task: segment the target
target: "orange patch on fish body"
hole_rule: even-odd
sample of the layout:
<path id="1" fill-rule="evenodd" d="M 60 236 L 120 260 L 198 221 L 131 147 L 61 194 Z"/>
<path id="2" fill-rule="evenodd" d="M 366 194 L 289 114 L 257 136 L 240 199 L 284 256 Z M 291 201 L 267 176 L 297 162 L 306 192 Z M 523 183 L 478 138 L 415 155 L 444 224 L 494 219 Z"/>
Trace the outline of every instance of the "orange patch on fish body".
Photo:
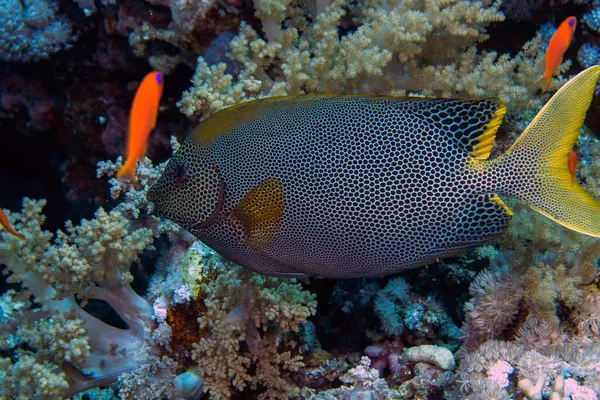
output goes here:
<path id="1" fill-rule="evenodd" d="M 548 45 L 545 56 L 545 72 L 541 79 L 535 83 L 543 83 L 542 93 L 548 91 L 554 72 L 562 62 L 563 56 L 570 44 L 576 27 L 576 18 L 571 16 L 565 19 L 560 25 L 552 37 Z"/>
<path id="2" fill-rule="evenodd" d="M 8 220 L 8 219 L 4 212 L 0 209 L 0 223 L 4 228 L 5 230 L 14 236 L 19 238 L 21 239 L 25 239 L 24 235 L 17 233 Z"/>
<path id="3" fill-rule="evenodd" d="M 568 168 L 572 178 L 571 185 L 573 185 L 575 180 L 575 175 L 578 164 L 578 160 L 576 151 L 571 151 L 568 155 Z"/>
<path id="4" fill-rule="evenodd" d="M 126 176 L 133 181 L 135 180 L 135 171 L 138 160 L 145 155 L 148 140 L 150 133 L 155 126 L 158 112 L 158 108 L 163 88 L 163 78 L 160 72 L 153 71 L 145 76 L 139 86 L 133 101 L 129 121 L 129 128 L 127 144 L 127 157 L 125 162 L 117 174 L 117 179 Z"/>

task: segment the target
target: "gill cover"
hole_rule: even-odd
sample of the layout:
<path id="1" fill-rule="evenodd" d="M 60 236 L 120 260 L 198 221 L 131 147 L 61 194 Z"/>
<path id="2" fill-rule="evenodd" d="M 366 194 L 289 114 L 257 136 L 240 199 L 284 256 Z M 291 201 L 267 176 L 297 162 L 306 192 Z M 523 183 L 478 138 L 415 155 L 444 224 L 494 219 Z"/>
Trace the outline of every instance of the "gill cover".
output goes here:
<path id="1" fill-rule="evenodd" d="M 148 192 L 148 199 L 154 203 L 156 216 L 170 219 L 189 230 L 200 229 L 209 225 L 220 211 L 223 201 L 224 185 L 220 177 L 216 166 L 212 161 L 209 154 L 208 148 L 199 145 L 192 140 L 186 140 L 170 160 L 163 174 Z"/>

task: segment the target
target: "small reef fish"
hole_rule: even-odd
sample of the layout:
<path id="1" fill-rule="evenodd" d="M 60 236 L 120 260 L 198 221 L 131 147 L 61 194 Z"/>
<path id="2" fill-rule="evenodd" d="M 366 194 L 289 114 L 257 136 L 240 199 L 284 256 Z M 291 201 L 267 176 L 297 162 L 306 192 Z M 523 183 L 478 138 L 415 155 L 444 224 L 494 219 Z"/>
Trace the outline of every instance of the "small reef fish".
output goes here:
<path id="1" fill-rule="evenodd" d="M 0 223 L 6 231 L 13 235 L 14 236 L 21 239 L 25 239 L 25 237 L 23 234 L 17 233 L 13 226 L 12 226 L 8 220 L 7 216 L 5 214 L 1 208 L 0 210 Z"/>
<path id="2" fill-rule="evenodd" d="M 577 154 L 575 151 L 571 151 L 568 155 L 568 166 L 569 172 L 571 175 L 571 183 L 572 187 L 575 181 L 576 170 L 578 165 L 578 161 Z"/>
<path id="3" fill-rule="evenodd" d="M 146 75 L 139 86 L 133 101 L 129 119 L 129 127 L 127 145 L 127 154 L 125 162 L 117 174 L 117 178 L 128 177 L 131 181 L 135 181 L 135 173 L 138 160 L 145 155 L 149 136 L 156 123 L 158 108 L 163 89 L 163 78 L 160 72 L 153 71 Z"/>
<path id="4" fill-rule="evenodd" d="M 172 157 L 163 174 L 149 191 L 148 197 L 154 204 L 156 215 L 173 220 L 227 258 L 257 272 L 269 275 L 350 278 L 385 275 L 420 266 L 488 242 L 506 231 L 513 214 L 498 195 L 517 197 L 540 213 L 569 228 L 588 235 L 600 236 L 600 205 L 576 182 L 572 185 L 566 158 L 575 145 L 600 74 L 600 66 L 593 66 L 573 78 L 551 98 L 507 152 L 495 158 L 488 159 L 506 109 L 500 100 L 418 99 L 354 95 L 310 95 L 263 98 L 221 110 L 200 123 Z"/>
<path id="5" fill-rule="evenodd" d="M 565 19 L 560 25 L 549 42 L 545 55 L 544 63 L 545 65 L 545 71 L 541 79 L 536 82 L 536 84 L 543 83 L 542 94 L 548 91 L 554 72 L 562 62 L 563 56 L 571 43 L 576 26 L 576 18 L 572 16 Z"/>

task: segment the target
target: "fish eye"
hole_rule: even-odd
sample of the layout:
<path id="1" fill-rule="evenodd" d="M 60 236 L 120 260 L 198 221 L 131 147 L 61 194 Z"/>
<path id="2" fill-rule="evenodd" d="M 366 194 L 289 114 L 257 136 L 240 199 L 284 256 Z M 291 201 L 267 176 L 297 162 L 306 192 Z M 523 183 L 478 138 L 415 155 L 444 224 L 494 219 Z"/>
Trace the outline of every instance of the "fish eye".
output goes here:
<path id="1" fill-rule="evenodd" d="M 569 22 L 569 24 L 572 28 L 574 26 L 575 22 L 575 18 L 571 18 Z"/>
<path id="2" fill-rule="evenodd" d="M 189 168 L 186 163 L 182 163 L 178 165 L 177 165 L 174 170 L 174 176 L 175 180 L 179 182 L 184 183 L 186 182 L 188 177 Z"/>

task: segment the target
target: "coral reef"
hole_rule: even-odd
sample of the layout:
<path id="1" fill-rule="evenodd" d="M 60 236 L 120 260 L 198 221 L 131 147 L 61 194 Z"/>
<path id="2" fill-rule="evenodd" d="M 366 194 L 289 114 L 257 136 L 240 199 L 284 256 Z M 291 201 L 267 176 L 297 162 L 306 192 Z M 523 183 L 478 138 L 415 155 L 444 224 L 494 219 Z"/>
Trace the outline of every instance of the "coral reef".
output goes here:
<path id="1" fill-rule="evenodd" d="M 448 2 L 373 1 L 353 6 L 337 0 L 325 7 L 321 4 L 289 2 L 287 7 L 271 7 L 269 2 L 258 2 L 257 14 L 263 23 L 266 41 L 247 24 L 242 24 L 239 33 L 230 43 L 231 59 L 239 64 L 239 72 L 235 77 L 226 71 L 226 63 L 209 64 L 199 56 L 191 87 L 182 97 L 178 107 L 188 116 L 206 115 L 242 101 L 265 96 L 304 93 L 327 93 L 332 92 L 389 94 L 422 93 L 428 95 L 483 97 L 498 96 L 507 103 L 510 112 L 516 113 L 541 107 L 543 98 L 535 97 L 535 83 L 541 69 L 544 42 L 541 35 L 528 42 L 516 56 L 477 51 L 476 44 L 489 38 L 485 29 L 490 23 L 502 21 L 504 17 L 494 2 L 487 7 L 482 3 L 456 0 Z M 563 74 L 571 63 L 566 61 L 559 71 Z M 556 88 L 565 81 L 557 80 L 552 87 Z M 315 24 L 308 23 L 308 14 Z"/>
<path id="2" fill-rule="evenodd" d="M 0 59 L 5 62 L 0 83 L 0 126 L 5 134 L 28 138 L 24 143 L 58 143 L 39 164 L 56 174 L 58 186 L 49 186 L 65 200 L 59 205 L 49 192 L 48 201 L 23 198 L 20 211 L 6 213 L 25 241 L 0 231 L 0 263 L 4 276 L 0 291 L 0 398 L 37 399 L 195 399 L 440 399 L 596 399 L 600 390 L 600 281 L 597 268 L 599 241 L 565 229 L 518 202 L 503 198 L 515 214 L 507 233 L 491 244 L 471 252 L 392 277 L 341 281 L 273 278 L 251 273 L 223 258 L 172 223 L 154 218 L 145 193 L 166 166 L 161 163 L 178 144 L 191 124 L 227 106 L 264 96 L 311 93 L 332 93 L 484 98 L 500 97 L 509 108 L 493 154 L 505 151 L 552 93 L 540 95 L 535 83 L 542 75 L 545 48 L 562 17 L 573 14 L 580 20 L 576 38 L 552 80 L 551 93 L 571 75 L 600 61 L 600 16 L 598 2 L 485 1 L 481 0 L 325 0 L 204 0 L 0 1 Z M 113 178 L 121 164 L 122 155 L 130 102 L 138 78 L 151 67 L 167 76 L 158 124 L 148 146 L 148 156 L 138 164 L 136 185 Z M 600 200 L 600 144 L 594 132 L 585 128 L 575 148 L 580 162 L 575 177 L 591 195 Z M 34 180 L 26 169 L 30 149 L 13 146 L 2 174 L 17 181 Z M 2 206 L 14 209 L 21 194 L 6 186 Z M 66 215 L 71 219 L 54 232 L 47 226 Z M 597 100 L 587 123 L 596 130 Z"/>
<path id="3" fill-rule="evenodd" d="M 0 61 L 13 61 L 28 62 L 47 58 L 53 53 L 68 47 L 73 39 L 71 23 L 64 17 L 55 15 L 59 4 L 52 0 L 28 0 L 24 1 L 10 0 L 1 0 L 0 5 Z"/>
<path id="4" fill-rule="evenodd" d="M 155 221 L 146 214 L 149 210 L 145 197 L 148 184 L 157 178 L 162 167 L 154 168 L 147 160 L 137 176 L 144 186 L 140 190 L 113 180 L 113 196 L 123 194 L 126 200 L 109 212 L 99 208 L 93 220 L 82 220 L 78 226 L 67 220 L 64 231 L 53 233 L 41 229 L 45 218 L 41 210 L 46 202 L 24 199 L 22 212 L 9 216 L 27 240 L 21 240 L 2 232 L 0 247 L 0 263 L 6 265 L 7 282 L 21 286 L 20 292 L 10 291 L 3 296 L 3 351 L 3 371 L 13 371 L 2 375 L 2 396 L 21 392 L 25 397 L 52 398 L 78 392 L 115 381 L 121 374 L 135 370 L 139 364 L 156 352 L 155 346 L 148 340 L 152 327 L 152 308 L 148 302 L 133 291 L 129 285 L 133 279 L 129 271 L 130 265 L 138 260 L 140 253 L 151 246 L 155 238 L 164 233 L 175 233 L 178 229 L 174 224 Z M 88 312 L 83 306 L 90 299 L 103 300 L 114 310 L 127 325 L 127 329 L 120 329 L 106 323 Z M 105 163 L 99 170 L 100 176 L 110 170 L 114 171 L 117 166 Z M 27 379 L 22 376 L 26 370 L 39 371 Z"/>

